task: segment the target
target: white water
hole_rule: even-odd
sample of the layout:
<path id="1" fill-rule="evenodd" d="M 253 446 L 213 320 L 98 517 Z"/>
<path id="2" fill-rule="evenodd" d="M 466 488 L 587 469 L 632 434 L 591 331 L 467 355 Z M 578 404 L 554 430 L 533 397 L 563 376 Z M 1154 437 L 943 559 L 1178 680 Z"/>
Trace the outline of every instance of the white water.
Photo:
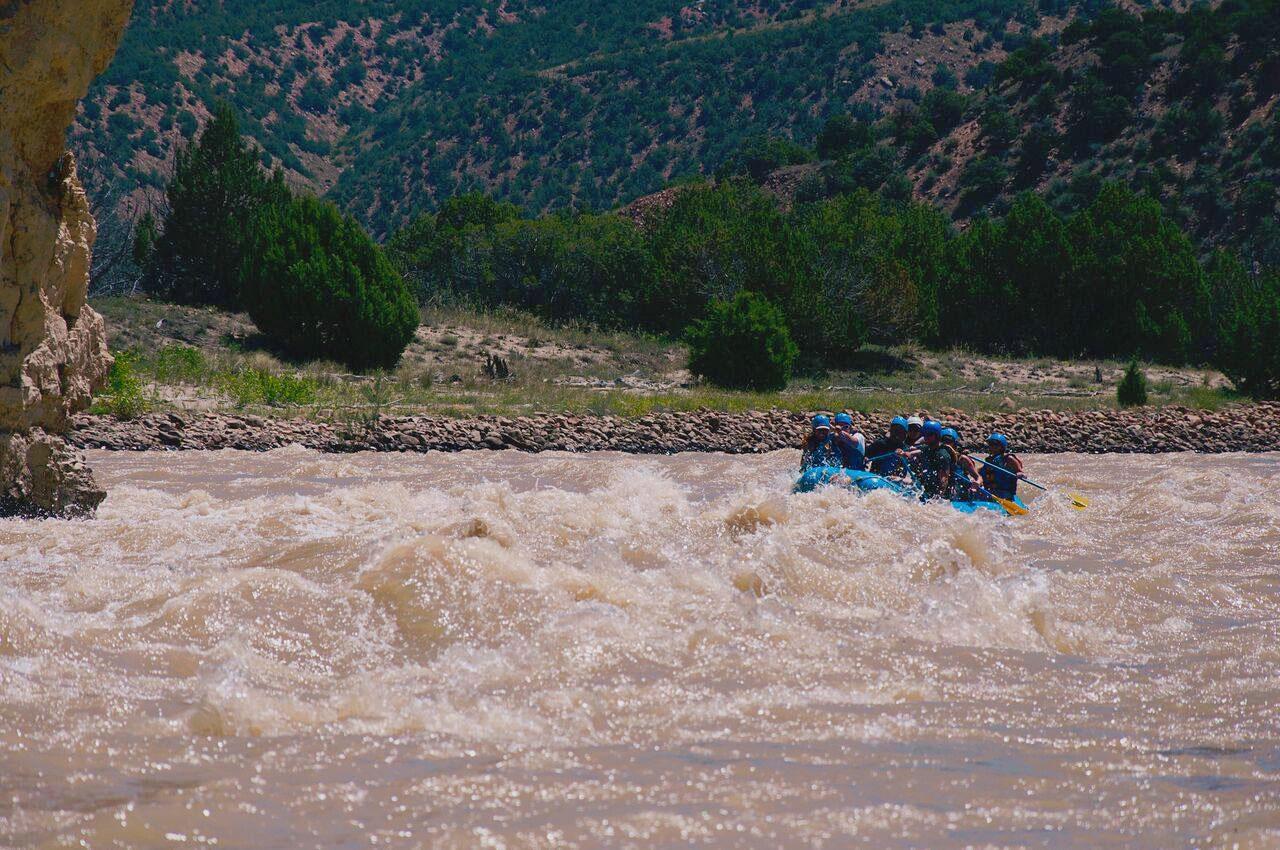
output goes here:
<path id="1" fill-rule="evenodd" d="M 270 453 L 93 454 L 110 495 L 93 522 L 3 521 L 0 536 L 0 845 L 116 847 L 630 846 L 1109 847 L 1280 847 L 1280 460 L 1278 456 L 1032 457 L 1030 474 L 1089 496 L 1092 508 L 1075 512 L 1064 499 L 1038 498 L 1029 517 L 963 516 L 943 506 L 919 507 L 885 493 L 786 495 L 795 452 L 760 457 L 470 454 L 327 456 L 293 448 Z"/>

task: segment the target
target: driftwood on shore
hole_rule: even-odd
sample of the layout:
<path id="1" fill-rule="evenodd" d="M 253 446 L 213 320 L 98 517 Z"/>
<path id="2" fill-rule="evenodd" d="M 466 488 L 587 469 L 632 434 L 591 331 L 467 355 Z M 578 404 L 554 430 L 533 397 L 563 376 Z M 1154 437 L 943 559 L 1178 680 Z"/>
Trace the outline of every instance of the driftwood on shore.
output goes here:
<path id="1" fill-rule="evenodd" d="M 656 413 L 634 418 L 550 413 L 516 417 L 379 416 L 372 422 L 331 423 L 247 415 L 155 413 L 125 421 L 106 416 L 78 415 L 67 438 L 78 447 L 118 450 L 210 450 L 227 448 L 260 451 L 296 444 L 324 452 L 501 450 L 590 452 L 599 450 L 658 455 L 690 451 L 757 453 L 798 446 L 807 430 L 808 416 L 782 411 Z M 992 430 L 1007 434 L 1015 451 L 1034 453 L 1116 453 L 1280 451 L 1280 404 L 1263 403 L 1235 406 L 1212 412 L 1175 407 L 1073 412 L 1029 411 L 985 414 L 935 413 L 935 417 L 958 429 L 966 445 L 976 449 Z M 852 413 L 856 423 L 870 439 L 884 432 L 889 416 Z"/>

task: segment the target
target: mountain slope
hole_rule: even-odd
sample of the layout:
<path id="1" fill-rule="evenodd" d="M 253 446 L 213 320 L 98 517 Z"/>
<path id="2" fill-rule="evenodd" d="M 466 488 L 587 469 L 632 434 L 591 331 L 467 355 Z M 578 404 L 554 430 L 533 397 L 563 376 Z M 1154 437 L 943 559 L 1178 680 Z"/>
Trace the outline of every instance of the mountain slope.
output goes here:
<path id="1" fill-rule="evenodd" d="M 1157 199 L 1206 246 L 1235 244 L 1269 265 L 1280 263 L 1280 238 L 1275 221 L 1280 161 L 1280 1 L 1240 0 L 1181 14 L 1148 11 L 1140 17 L 1111 9 L 1087 22 L 1076 21 L 1051 40 L 1031 40 L 994 69 L 994 82 L 970 102 L 963 120 L 909 165 L 916 193 L 949 209 L 961 222 L 978 213 L 1003 211 L 1018 190 L 1046 192 L 1058 207 L 1071 210 L 1088 203 L 1104 179 L 1133 184 Z"/>
<path id="2" fill-rule="evenodd" d="M 647 0 L 602 3 L 589 0 L 313 0 L 139 0 L 125 44 L 82 106 L 71 140 L 104 222 L 101 254 L 127 244 L 128 223 L 141 208 L 159 203 L 175 145 L 204 122 L 214 101 L 229 100 L 269 165 L 283 167 L 292 184 L 332 197 L 381 236 L 456 192 L 478 189 L 535 211 L 619 205 L 692 175 L 713 173 L 752 137 L 767 133 L 809 146 L 828 117 L 846 112 L 881 122 L 885 155 L 872 171 L 905 172 L 916 195 L 940 203 L 959 220 L 1004 207 L 1023 188 L 1047 192 L 1064 208 L 1085 202 L 1103 178 L 1133 182 L 1159 196 L 1206 244 L 1256 244 L 1274 224 L 1277 136 L 1277 0 L 1237 0 L 1184 14 L 1184 0 L 1149 3 L 1049 0 Z M 950 88 L 963 100 L 959 112 L 940 126 L 929 91 Z"/>
<path id="3" fill-rule="evenodd" d="M 976 28 L 1000 33 L 1009 19 L 1032 14 L 1028 0 L 730 0 L 718 3 L 666 0 L 529 2 L 525 0 L 383 0 L 256 3 L 248 0 L 140 0 L 118 58 L 86 99 L 71 138 L 93 190 L 128 216 L 164 181 L 174 144 L 204 121 L 216 99 L 230 100 L 269 161 L 284 167 L 293 183 L 335 196 L 381 231 L 460 188 L 484 188 L 537 210 L 579 204 L 606 206 L 657 188 L 671 177 L 713 170 L 748 132 L 774 131 L 810 138 L 826 115 L 862 98 L 883 33 L 940 21 L 977 19 Z"/>

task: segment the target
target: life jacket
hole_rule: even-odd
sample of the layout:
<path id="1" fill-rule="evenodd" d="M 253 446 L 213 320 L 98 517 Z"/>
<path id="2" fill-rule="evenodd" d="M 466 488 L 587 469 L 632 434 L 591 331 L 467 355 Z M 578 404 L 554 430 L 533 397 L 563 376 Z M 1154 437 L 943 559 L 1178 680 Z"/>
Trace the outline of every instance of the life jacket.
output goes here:
<path id="1" fill-rule="evenodd" d="M 943 479 L 949 475 L 953 481 L 957 454 L 954 449 L 944 444 L 939 444 L 935 446 L 921 446 L 919 460 L 920 467 L 918 475 L 926 498 L 943 495 Z"/>
<path id="2" fill-rule="evenodd" d="M 803 450 L 801 467 L 802 471 L 813 467 L 842 466 L 841 452 L 835 441 L 833 434 L 829 433 L 821 442 L 815 444 L 812 435 L 807 439 Z"/>
<path id="3" fill-rule="evenodd" d="M 987 490 L 1002 499 L 1011 500 L 1016 496 L 1018 477 L 1008 467 L 1010 455 L 1006 451 L 996 455 L 989 455 L 986 459 L 986 465 L 983 472 L 983 477 Z"/>
<path id="4" fill-rule="evenodd" d="M 866 452 L 868 456 L 880 458 L 870 463 L 870 471 L 875 474 L 883 476 L 901 474 L 906 475 L 906 470 L 902 460 L 894 453 L 898 450 L 904 448 L 904 443 L 893 439 L 887 435 L 878 439 L 869 445 Z M 881 457 L 884 455 L 893 455 L 889 457 Z"/>

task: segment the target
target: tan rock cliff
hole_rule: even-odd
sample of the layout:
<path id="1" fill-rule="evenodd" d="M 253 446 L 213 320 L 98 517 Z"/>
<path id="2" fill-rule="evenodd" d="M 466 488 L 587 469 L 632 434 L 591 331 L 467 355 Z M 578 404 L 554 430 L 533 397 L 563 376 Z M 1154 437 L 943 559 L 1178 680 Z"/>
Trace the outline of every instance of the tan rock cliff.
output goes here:
<path id="1" fill-rule="evenodd" d="M 102 383 L 110 364 L 102 318 L 85 304 L 95 227 L 71 154 L 65 151 L 65 134 L 80 99 L 114 54 L 132 9 L 133 0 L 0 0 L 0 512 L 73 513 L 92 509 L 104 496 L 57 434 L 65 430 L 70 415 L 88 405 L 92 391 Z"/>

